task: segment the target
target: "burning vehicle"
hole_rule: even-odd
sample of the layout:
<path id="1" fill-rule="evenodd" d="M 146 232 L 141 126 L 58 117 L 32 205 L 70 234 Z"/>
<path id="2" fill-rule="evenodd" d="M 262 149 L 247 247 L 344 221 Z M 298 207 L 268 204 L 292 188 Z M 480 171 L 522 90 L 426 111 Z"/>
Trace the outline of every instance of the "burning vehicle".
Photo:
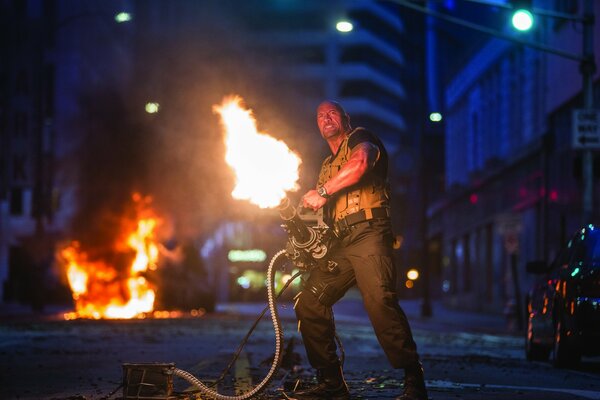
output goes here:
<path id="1" fill-rule="evenodd" d="M 120 319 L 179 316 L 184 311 L 194 310 L 196 314 L 214 310 L 214 298 L 207 288 L 199 286 L 204 277 L 199 255 L 194 256 L 194 248 L 188 244 L 169 250 L 157 239 L 157 232 L 164 220 L 152 209 L 152 197 L 135 193 L 132 197 L 132 204 L 127 216 L 120 220 L 120 232 L 111 243 L 100 247 L 88 246 L 84 243 L 74 240 L 61 247 L 57 257 L 67 278 L 74 302 L 75 310 L 64 314 L 65 319 L 85 318 L 96 319 Z"/>

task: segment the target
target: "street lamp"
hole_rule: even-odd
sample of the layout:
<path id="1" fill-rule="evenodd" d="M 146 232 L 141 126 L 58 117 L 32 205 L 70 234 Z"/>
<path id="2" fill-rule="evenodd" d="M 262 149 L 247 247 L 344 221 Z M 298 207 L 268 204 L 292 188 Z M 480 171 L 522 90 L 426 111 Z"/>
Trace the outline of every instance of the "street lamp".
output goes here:
<path id="1" fill-rule="evenodd" d="M 419 278 L 419 273 L 417 269 L 413 268 L 409 270 L 406 275 L 409 280 L 413 280 L 413 281 Z"/>
<path id="2" fill-rule="evenodd" d="M 145 106 L 145 111 L 150 114 L 154 114 L 159 112 L 160 107 L 159 103 L 155 102 L 147 102 Z"/>
<path id="3" fill-rule="evenodd" d="M 524 9 L 518 9 L 513 15 L 511 20 L 513 27 L 520 31 L 527 31 L 531 29 L 533 25 L 533 17 L 532 13 L 528 10 Z"/>
<path id="4" fill-rule="evenodd" d="M 532 7 L 531 0 L 513 0 L 514 11 L 512 15 L 511 21 L 514 28 L 520 31 L 527 31 L 531 29 L 533 25 L 534 21 L 534 17 L 531 11 Z"/>
<path id="5" fill-rule="evenodd" d="M 431 114 L 430 112 L 429 118 L 431 122 L 441 122 L 443 118 L 441 113 L 437 112 L 432 112 Z"/>
<path id="6" fill-rule="evenodd" d="M 131 21 L 132 17 L 130 13 L 122 11 L 122 12 L 117 13 L 114 18 L 117 23 L 123 23 Z"/>
<path id="7" fill-rule="evenodd" d="M 352 23 L 350 21 L 346 20 L 342 20 L 338 22 L 337 21 L 336 28 L 339 32 L 346 33 L 351 32 L 353 29 L 354 28 Z"/>

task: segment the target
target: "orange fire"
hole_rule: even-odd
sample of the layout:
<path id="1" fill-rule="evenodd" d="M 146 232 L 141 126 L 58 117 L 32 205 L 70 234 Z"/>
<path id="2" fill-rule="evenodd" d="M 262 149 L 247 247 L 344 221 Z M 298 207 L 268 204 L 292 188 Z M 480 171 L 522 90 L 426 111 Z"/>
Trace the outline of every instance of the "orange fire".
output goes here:
<path id="1" fill-rule="evenodd" d="M 286 191 L 294 191 L 298 189 L 299 167 L 301 161 L 297 154 L 290 150 L 285 143 L 257 130 L 256 122 L 251 110 L 242 107 L 242 101 L 240 97 L 235 96 L 224 99 L 221 105 L 215 105 L 212 109 L 221 116 L 222 123 L 225 129 L 226 155 L 226 161 L 234 170 L 236 177 L 236 185 L 232 193 L 233 198 L 248 200 L 252 203 L 262 208 L 276 207 L 286 196 Z"/>
<path id="2" fill-rule="evenodd" d="M 160 221 L 154 214 L 149 206 L 152 198 L 134 194 L 136 222 L 123 220 L 126 231 L 113 245 L 114 254 L 132 257 L 130 265 L 124 272 L 106 260 L 90 260 L 88 254 L 83 251 L 79 242 L 74 241 L 60 251 L 60 258 L 64 266 L 75 304 L 76 311 L 65 314 L 65 319 L 86 318 L 98 319 L 105 318 L 112 319 L 142 317 L 153 310 L 155 293 L 150 284 L 143 275 L 144 271 L 156 269 L 159 252 L 155 237 L 155 229 Z"/>

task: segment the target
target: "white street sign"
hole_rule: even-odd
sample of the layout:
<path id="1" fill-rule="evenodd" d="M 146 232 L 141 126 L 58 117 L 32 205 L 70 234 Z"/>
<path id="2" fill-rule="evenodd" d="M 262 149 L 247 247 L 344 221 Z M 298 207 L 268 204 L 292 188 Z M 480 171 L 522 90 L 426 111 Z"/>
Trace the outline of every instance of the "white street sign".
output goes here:
<path id="1" fill-rule="evenodd" d="M 572 144 L 574 149 L 600 149 L 600 110 L 588 109 L 579 109 L 573 111 L 573 123 Z"/>
<path id="2" fill-rule="evenodd" d="M 521 232 L 523 227 L 522 219 L 520 214 L 511 212 L 496 215 L 495 222 L 497 227 L 498 233 L 502 235 L 513 234 L 517 234 Z"/>
<path id="3" fill-rule="evenodd" d="M 496 216 L 495 221 L 498 232 L 503 238 L 505 248 L 508 254 L 515 254 L 519 252 L 519 235 L 523 228 L 522 218 L 520 214 L 511 212 L 505 213 Z"/>

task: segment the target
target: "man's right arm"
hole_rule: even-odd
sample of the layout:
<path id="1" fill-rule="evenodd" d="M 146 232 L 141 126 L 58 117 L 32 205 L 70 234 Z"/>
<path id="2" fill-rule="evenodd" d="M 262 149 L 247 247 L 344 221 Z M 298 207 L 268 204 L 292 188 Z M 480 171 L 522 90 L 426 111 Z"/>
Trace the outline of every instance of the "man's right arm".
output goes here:
<path id="1" fill-rule="evenodd" d="M 359 182 L 366 173 L 371 170 L 379 158 L 380 152 L 379 147 L 370 142 L 361 142 L 352 148 L 349 160 L 340 169 L 337 175 L 322 185 L 330 196 Z M 303 196 L 302 201 L 304 207 L 310 208 L 316 211 L 327 203 L 327 199 L 318 194 L 316 190 L 311 190 Z"/>

